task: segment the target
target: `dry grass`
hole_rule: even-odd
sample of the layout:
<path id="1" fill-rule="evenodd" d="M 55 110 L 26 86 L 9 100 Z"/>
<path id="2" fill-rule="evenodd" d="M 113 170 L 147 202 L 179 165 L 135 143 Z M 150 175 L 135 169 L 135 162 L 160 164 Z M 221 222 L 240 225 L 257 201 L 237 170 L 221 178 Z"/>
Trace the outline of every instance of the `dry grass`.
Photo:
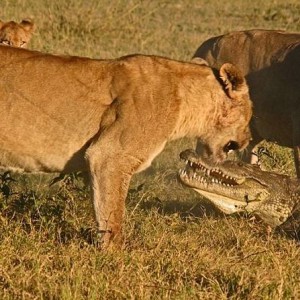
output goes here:
<path id="1" fill-rule="evenodd" d="M 182 140 L 169 145 L 155 161 L 151 170 L 134 177 L 127 200 L 124 250 L 102 253 L 97 247 L 93 232 L 94 224 L 92 206 L 89 200 L 89 192 L 75 174 L 49 189 L 49 176 L 14 176 L 15 182 L 4 176 L 0 181 L 1 198 L 0 207 L 0 299 L 300 299 L 300 257 L 298 241 L 278 232 L 269 232 L 263 225 L 247 216 L 237 216 L 225 217 L 217 212 L 195 193 L 179 185 L 176 179 L 176 173 L 179 166 L 178 154 L 183 149 L 194 146 L 195 141 Z M 188 61 L 202 41 L 211 36 L 237 30 L 254 28 L 285 29 L 291 31 L 300 31 L 300 4 L 295 0 L 261 1 L 257 0 L 233 1 L 172 1 L 127 1 L 39 0 L 2 0 L 0 20 L 20 20 L 25 17 L 32 17 L 38 26 L 30 48 L 51 52 L 103 58 L 110 58 L 132 53 L 158 54 Z M 265 158 L 265 165 L 279 172 L 294 174 L 291 152 L 273 145 L 271 149 L 274 159 Z"/>

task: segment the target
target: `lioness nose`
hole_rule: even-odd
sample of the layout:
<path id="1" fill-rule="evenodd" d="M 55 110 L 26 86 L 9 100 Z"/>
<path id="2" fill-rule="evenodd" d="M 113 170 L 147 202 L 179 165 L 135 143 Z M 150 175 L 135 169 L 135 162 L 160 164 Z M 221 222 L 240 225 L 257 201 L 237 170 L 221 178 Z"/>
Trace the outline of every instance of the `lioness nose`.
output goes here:
<path id="1" fill-rule="evenodd" d="M 223 151 L 227 153 L 232 150 L 238 150 L 240 148 L 239 144 L 235 141 L 230 141 L 223 147 Z"/>

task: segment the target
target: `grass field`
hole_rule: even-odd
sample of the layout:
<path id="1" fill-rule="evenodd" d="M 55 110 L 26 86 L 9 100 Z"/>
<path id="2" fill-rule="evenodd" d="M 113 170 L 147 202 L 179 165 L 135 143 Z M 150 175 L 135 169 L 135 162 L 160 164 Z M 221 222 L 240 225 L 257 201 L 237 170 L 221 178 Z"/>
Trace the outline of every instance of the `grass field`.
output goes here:
<path id="1" fill-rule="evenodd" d="M 300 253 L 298 240 L 290 238 L 281 232 L 271 232 L 263 225 L 249 216 L 225 216 L 218 212 L 196 193 L 183 187 L 177 182 L 176 173 L 181 164 L 178 157 L 180 151 L 195 145 L 195 141 L 184 139 L 168 145 L 161 155 L 155 159 L 152 169 L 134 177 L 127 197 L 124 250 L 100 252 L 95 241 L 93 212 L 88 190 L 79 174 L 73 174 L 49 188 L 49 183 L 54 176 L 42 175 L 34 176 L 3 173 L 0 178 L 0 299 L 273 299 L 300 299 Z M 235 30 L 259 28 L 300 31 L 300 2 L 295 0 L 245 0 L 235 1 L 171 0 L 161 1 L 103 0 L 99 1 L 67 0 L 0 0 L 1 6 L 0 19 L 18 21 L 28 16 L 35 20 L 37 28 L 29 48 L 59 54 L 67 54 L 103 58 L 112 58 L 132 53 L 156 54 L 184 60 L 189 60 L 201 42 L 209 37 Z M 268 144 L 275 160 L 265 160 L 266 166 L 278 172 L 295 175 L 290 150 Z"/>

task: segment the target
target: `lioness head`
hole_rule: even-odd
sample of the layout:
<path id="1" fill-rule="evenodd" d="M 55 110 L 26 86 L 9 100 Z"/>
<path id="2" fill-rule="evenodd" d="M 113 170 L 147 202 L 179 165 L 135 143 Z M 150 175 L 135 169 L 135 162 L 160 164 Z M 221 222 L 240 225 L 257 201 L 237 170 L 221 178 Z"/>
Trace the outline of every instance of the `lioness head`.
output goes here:
<path id="1" fill-rule="evenodd" d="M 35 28 L 34 24 L 31 20 L 27 19 L 23 19 L 20 23 L 13 22 L 15 21 L 4 22 L 0 20 L 0 44 L 17 47 L 21 47 L 26 48 L 28 43 L 30 40 L 32 36 L 33 32 Z"/>
<path id="2" fill-rule="evenodd" d="M 212 121 L 211 126 L 198 142 L 197 147 L 197 152 L 207 158 L 211 158 L 217 162 L 225 159 L 231 150 L 237 150 L 241 151 L 246 148 L 251 138 L 251 135 L 249 125 L 252 114 L 252 103 L 250 99 L 247 83 L 238 68 L 231 64 L 225 63 L 220 69 L 219 74 L 215 77 L 219 77 L 221 83 L 225 92 L 225 96 L 223 100 L 212 113 L 211 117 Z"/>

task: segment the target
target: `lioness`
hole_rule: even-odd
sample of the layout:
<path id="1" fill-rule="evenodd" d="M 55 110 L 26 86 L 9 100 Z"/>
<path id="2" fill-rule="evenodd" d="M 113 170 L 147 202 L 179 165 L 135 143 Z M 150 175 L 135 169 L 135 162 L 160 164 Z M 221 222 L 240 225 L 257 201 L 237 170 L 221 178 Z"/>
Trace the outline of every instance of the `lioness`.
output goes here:
<path id="1" fill-rule="evenodd" d="M 226 62 L 232 63 L 238 66 L 242 73 L 246 78 L 249 85 L 250 95 L 253 102 L 254 108 L 251 130 L 253 135 L 253 139 L 250 145 L 252 148 L 257 144 L 264 139 L 276 142 L 283 146 L 294 147 L 297 174 L 300 178 L 299 154 L 300 138 L 300 86 L 299 82 L 300 76 L 300 34 L 269 30 L 252 30 L 234 32 L 220 36 L 214 37 L 204 42 L 197 50 L 193 57 L 199 57 L 205 59 L 212 68 L 219 68 Z M 198 152 L 202 147 L 200 141 L 198 144 Z"/>
<path id="2" fill-rule="evenodd" d="M 21 169 L 28 172 L 70 172 L 80 170 L 89 170 L 91 178 L 95 214 L 99 229 L 103 236 L 103 243 L 106 247 L 110 239 L 119 235 L 122 221 L 129 182 L 133 174 L 147 168 L 155 156 L 160 153 L 168 141 L 185 136 L 198 136 L 206 146 L 206 155 L 216 161 L 223 160 L 230 149 L 244 149 L 248 144 L 250 136 L 249 126 L 252 110 L 247 84 L 236 68 L 230 64 L 223 65 L 217 78 L 210 67 L 154 56 L 132 55 L 113 60 L 99 60 L 75 57 L 62 57 L 11 47 L 0 46 L 1 65 L 0 70 L 0 165 L 4 168 Z"/>
<path id="3" fill-rule="evenodd" d="M 29 19 L 24 19 L 19 23 L 13 22 L 15 21 L 4 22 L 0 20 L 0 44 L 9 45 L 7 46 L 21 47 L 26 48 L 31 38 L 34 31 L 35 27 L 34 23 Z"/>

